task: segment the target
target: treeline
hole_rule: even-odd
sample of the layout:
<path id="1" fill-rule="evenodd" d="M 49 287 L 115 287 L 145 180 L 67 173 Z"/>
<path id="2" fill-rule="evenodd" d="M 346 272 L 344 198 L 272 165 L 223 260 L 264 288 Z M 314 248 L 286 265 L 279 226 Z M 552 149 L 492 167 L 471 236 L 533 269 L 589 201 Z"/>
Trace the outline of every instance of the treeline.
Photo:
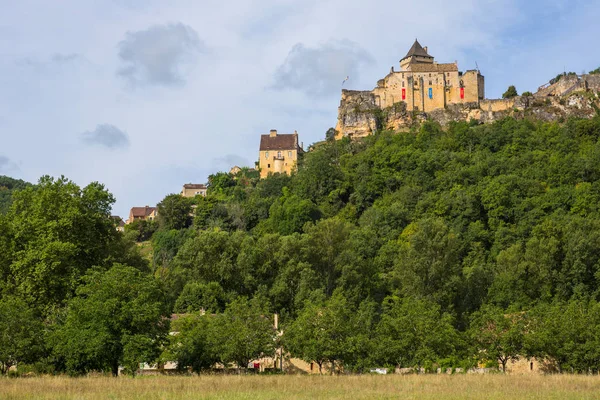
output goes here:
<path id="1" fill-rule="evenodd" d="M 511 359 L 534 356 L 545 359 L 559 371 L 587 372 L 600 370 L 600 305 L 600 121 L 598 117 L 592 120 L 570 120 L 563 124 L 506 119 L 489 125 L 453 123 L 446 131 L 429 121 L 405 133 L 381 132 L 359 141 L 324 141 L 305 154 L 293 176 L 277 175 L 260 181 L 246 169 L 234 176 L 222 172 L 209 177 L 208 197 L 191 199 L 168 194 L 159 205 L 159 221 L 130 224 L 124 236 L 116 232 L 108 216 L 114 198 L 98 183 L 81 189 L 65 179 L 43 178 L 37 186 L 14 193 L 12 207 L 0 221 L 1 315 L 21 315 L 15 320 L 0 318 L 1 329 L 15 332 L 26 319 L 35 328 L 11 345 L 16 349 L 0 356 L 5 367 L 15 362 L 35 364 L 38 370 L 79 373 L 95 370 L 115 371 L 120 364 L 133 372 L 141 361 L 176 360 L 180 368 L 201 371 L 218 363 L 242 366 L 262 355 L 273 355 L 281 345 L 292 356 L 340 370 L 361 372 L 375 366 L 435 367 L 506 366 Z M 152 250 L 150 261 L 141 258 L 134 241 L 150 241 Z M 271 315 L 280 315 L 282 336 L 273 329 Z"/>

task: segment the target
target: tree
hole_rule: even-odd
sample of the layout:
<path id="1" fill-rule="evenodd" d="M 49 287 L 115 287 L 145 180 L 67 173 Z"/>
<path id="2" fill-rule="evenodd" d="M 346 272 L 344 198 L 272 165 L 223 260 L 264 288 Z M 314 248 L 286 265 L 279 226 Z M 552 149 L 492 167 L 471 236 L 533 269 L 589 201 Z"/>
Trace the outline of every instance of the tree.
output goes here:
<path id="1" fill-rule="evenodd" d="M 215 316 L 213 328 L 208 341 L 215 350 L 221 362 L 226 365 L 235 364 L 238 369 L 247 368 L 250 361 L 265 356 L 273 355 L 275 346 L 275 330 L 266 306 L 262 304 L 255 298 L 249 301 L 245 298 L 240 297 L 227 305 L 224 313 Z"/>
<path id="2" fill-rule="evenodd" d="M 320 216 L 320 212 L 317 206 L 311 201 L 290 193 L 287 189 L 284 189 L 282 197 L 274 202 L 270 209 L 269 215 L 269 219 L 265 221 L 267 227 L 269 227 L 268 232 L 279 233 L 283 235 L 289 235 L 295 232 L 300 232 L 305 223 L 317 220 Z"/>
<path id="3" fill-rule="evenodd" d="M 477 355 L 486 359 L 496 360 L 501 364 L 503 372 L 506 372 L 506 366 L 509 361 L 514 360 L 518 360 L 523 354 L 524 348 L 525 316 L 523 313 L 506 310 L 493 306 L 484 306 L 472 315 L 470 331 L 470 336 L 475 346 L 475 350 Z"/>
<path id="4" fill-rule="evenodd" d="M 408 367 L 420 367 L 455 354 L 460 341 L 457 331 L 453 328 L 453 319 L 449 314 L 441 312 L 440 307 L 433 302 L 410 297 L 402 298 L 393 296 L 386 298 L 383 304 L 383 313 L 377 327 L 376 342 L 376 360 L 385 365 Z"/>
<path id="5" fill-rule="evenodd" d="M 215 174 L 209 175 L 208 179 L 207 192 L 208 195 L 220 193 L 224 193 L 227 189 L 235 186 L 235 181 L 231 175 L 231 174 L 223 172 L 219 172 Z"/>
<path id="6" fill-rule="evenodd" d="M 132 221 L 131 223 L 125 225 L 125 233 L 128 238 L 136 242 L 141 242 L 146 241 L 151 239 L 153 235 L 158 229 L 158 225 L 156 221 L 152 220 L 138 220 L 140 219 Z"/>
<path id="7" fill-rule="evenodd" d="M 164 358 L 177 362 L 177 368 L 182 371 L 190 367 L 193 372 L 198 373 L 210 368 L 219 361 L 216 350 L 209 341 L 215 318 L 208 314 L 198 313 L 200 312 L 182 316 L 171 323 L 171 331 L 175 333 L 169 336 L 169 346 Z"/>
<path id="8" fill-rule="evenodd" d="M 39 357 L 43 350 L 43 341 L 42 324 L 39 317 L 23 300 L 16 297 L 8 296 L 0 299 L 0 374 L 6 374 L 9 369 L 19 363 L 33 362 Z"/>
<path id="9" fill-rule="evenodd" d="M 190 226 L 192 222 L 192 204 L 190 199 L 177 194 L 169 194 L 157 205 L 158 211 L 158 219 L 159 225 L 162 230 L 169 230 L 174 229 L 178 230 L 186 228 Z"/>
<path id="10" fill-rule="evenodd" d="M 9 268 L 10 272 L 9 280 L 16 287 L 17 293 L 29 303 L 47 309 L 64 304 L 65 300 L 72 296 L 83 275 L 93 266 L 106 266 L 108 262 L 114 258 L 115 245 L 121 238 L 110 217 L 111 207 L 115 199 L 100 183 L 92 183 L 82 189 L 74 183 L 63 177 L 55 179 L 46 176 L 39 179 L 38 185 L 14 193 L 12 206 L 6 218 L 14 247 L 13 258 Z"/>
<path id="11" fill-rule="evenodd" d="M 140 362 L 152 362 L 159 356 L 159 350 L 167 332 L 166 313 L 162 300 L 164 296 L 153 278 L 145 275 L 133 267 L 116 264 L 106 271 L 96 268 L 91 270 L 85 277 L 84 282 L 77 290 L 76 297 L 69 301 L 64 321 L 57 329 L 53 336 L 54 350 L 55 355 L 64 360 L 68 373 L 79 374 L 94 370 L 101 371 L 109 371 L 116 376 L 120 365 L 124 365 L 129 372 L 134 374 Z"/>
<path id="12" fill-rule="evenodd" d="M 518 96 L 518 93 L 514 85 L 510 85 L 507 90 L 507 91 L 503 93 L 502 97 L 505 99 L 512 98 Z"/>
<path id="13" fill-rule="evenodd" d="M 319 367 L 319 372 L 322 373 L 322 367 L 327 362 L 331 363 L 331 374 L 334 370 L 336 362 L 343 363 L 348 357 L 348 341 L 353 329 L 351 312 L 341 292 L 337 292 L 326 302 L 320 304 L 316 302 L 307 302 L 305 306 L 300 312 L 297 319 L 284 329 L 283 343 L 286 349 L 294 356 L 300 358 L 309 363 L 314 361 Z"/>
<path id="14" fill-rule="evenodd" d="M 12 203 L 12 195 L 14 191 L 23 189 L 27 187 L 31 186 L 31 184 L 27 182 L 21 180 L 15 179 L 5 176 L 0 176 L 0 214 L 4 214 L 9 210 Z"/>

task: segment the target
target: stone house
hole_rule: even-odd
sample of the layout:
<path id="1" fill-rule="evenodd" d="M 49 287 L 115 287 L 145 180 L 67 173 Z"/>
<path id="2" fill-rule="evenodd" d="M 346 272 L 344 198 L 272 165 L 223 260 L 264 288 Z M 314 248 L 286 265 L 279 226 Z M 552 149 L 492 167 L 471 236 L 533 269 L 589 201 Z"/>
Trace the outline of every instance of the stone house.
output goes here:
<path id="1" fill-rule="evenodd" d="M 270 174 L 279 173 L 284 173 L 289 175 L 296 167 L 299 155 L 304 152 L 301 145 L 298 140 L 298 134 L 296 131 L 292 134 L 278 134 L 277 130 L 271 130 L 269 134 L 261 135 L 259 151 L 259 159 L 258 163 L 261 179 L 266 177 Z"/>
<path id="2" fill-rule="evenodd" d="M 198 195 L 205 197 L 207 193 L 207 186 L 203 184 L 194 184 L 188 183 L 190 184 L 184 184 L 183 187 L 181 194 L 184 197 L 188 197 L 188 198 L 197 196 Z"/>
<path id="3" fill-rule="evenodd" d="M 127 219 L 126 224 L 129 224 L 137 220 L 147 220 L 151 221 L 155 219 L 158 215 L 156 207 L 150 207 L 147 205 L 143 207 L 133 207 L 131 208 L 128 220 Z"/>

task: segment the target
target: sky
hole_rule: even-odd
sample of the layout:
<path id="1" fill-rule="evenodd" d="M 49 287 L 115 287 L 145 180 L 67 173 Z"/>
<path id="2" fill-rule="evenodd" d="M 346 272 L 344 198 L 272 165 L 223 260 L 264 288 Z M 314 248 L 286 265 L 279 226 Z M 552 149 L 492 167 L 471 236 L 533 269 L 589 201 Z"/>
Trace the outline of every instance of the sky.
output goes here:
<path id="1" fill-rule="evenodd" d="M 486 79 L 486 98 L 498 98 L 512 84 L 520 91 L 533 91 L 563 70 L 580 73 L 600 67 L 600 0 L 422 0 L 418 1 L 350 0 L 203 0 L 58 0 L 0 0 L 0 174 L 35 182 L 43 175 L 65 176 L 82 186 L 98 180 L 118 199 L 112 213 L 126 217 L 132 206 L 156 205 L 167 194 L 180 192 L 183 183 L 205 183 L 209 174 L 239 166 L 254 166 L 261 134 L 276 128 L 281 134 L 297 131 L 305 147 L 324 138 L 326 130 L 335 125 L 343 79 L 349 76 L 343 88 L 370 91 L 406 53 L 416 38 L 440 62 L 458 62 L 460 70 L 479 68 Z"/>

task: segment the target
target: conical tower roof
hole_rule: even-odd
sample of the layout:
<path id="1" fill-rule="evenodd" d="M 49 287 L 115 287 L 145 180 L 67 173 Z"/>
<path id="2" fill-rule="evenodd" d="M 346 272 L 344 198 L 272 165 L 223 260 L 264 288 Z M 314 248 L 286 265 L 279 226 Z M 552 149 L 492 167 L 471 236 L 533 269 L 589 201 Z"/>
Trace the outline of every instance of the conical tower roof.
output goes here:
<path id="1" fill-rule="evenodd" d="M 433 58 L 432 56 L 428 54 L 426 50 L 421 46 L 417 39 L 416 38 L 414 43 L 404 58 L 401 59 L 401 61 L 412 56 L 419 56 L 424 57 Z"/>

